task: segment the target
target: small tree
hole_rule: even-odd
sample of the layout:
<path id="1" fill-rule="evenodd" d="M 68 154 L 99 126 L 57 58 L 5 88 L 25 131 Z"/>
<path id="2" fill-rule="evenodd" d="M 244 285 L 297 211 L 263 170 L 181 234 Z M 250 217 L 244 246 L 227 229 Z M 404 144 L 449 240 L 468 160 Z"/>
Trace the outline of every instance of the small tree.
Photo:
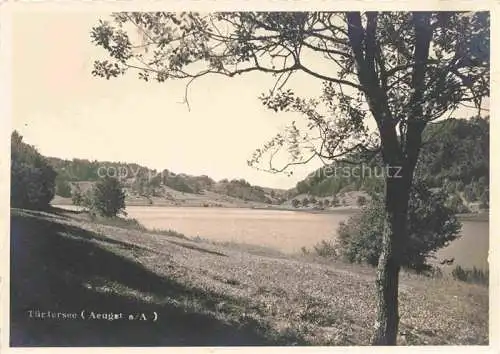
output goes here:
<path id="1" fill-rule="evenodd" d="M 42 155 L 32 146 L 23 142 L 22 137 L 16 130 L 11 134 L 11 190 L 10 201 L 12 207 L 32 209 L 47 209 L 55 194 L 55 183 L 56 173 L 52 167 Z"/>
<path id="2" fill-rule="evenodd" d="M 326 199 L 323 201 L 324 207 L 328 208 L 330 205 L 330 200 L 328 199 Z"/>
<path id="3" fill-rule="evenodd" d="M 292 201 L 292 205 L 294 208 L 298 208 L 300 205 L 300 201 L 297 199 L 293 199 Z"/>
<path id="4" fill-rule="evenodd" d="M 467 213 L 471 211 L 464 205 L 462 198 L 459 195 L 453 194 L 450 198 L 448 202 L 448 206 L 456 213 Z"/>
<path id="5" fill-rule="evenodd" d="M 70 184 L 65 180 L 59 177 L 56 177 L 55 187 L 56 189 L 55 193 L 58 195 L 62 197 L 68 198 L 72 196 Z"/>
<path id="6" fill-rule="evenodd" d="M 76 184 L 73 191 L 72 192 L 72 201 L 73 205 L 79 206 L 82 205 L 84 200 L 82 194 L 81 190 L 78 184 Z"/>
<path id="7" fill-rule="evenodd" d="M 92 191 L 92 209 L 102 216 L 109 217 L 115 217 L 119 212 L 124 212 L 125 206 L 125 194 L 121 184 L 118 179 L 106 176 L 101 180 L 97 182 Z"/>
<path id="8" fill-rule="evenodd" d="M 306 197 L 304 197 L 302 201 L 302 205 L 305 207 L 309 207 L 308 206 L 310 202 L 308 198 Z"/>

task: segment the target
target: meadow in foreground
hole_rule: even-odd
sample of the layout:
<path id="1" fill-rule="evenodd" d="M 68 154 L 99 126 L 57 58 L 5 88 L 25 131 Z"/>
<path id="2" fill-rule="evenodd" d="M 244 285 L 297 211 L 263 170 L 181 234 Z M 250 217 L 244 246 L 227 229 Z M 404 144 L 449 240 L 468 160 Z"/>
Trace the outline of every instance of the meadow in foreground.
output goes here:
<path id="1" fill-rule="evenodd" d="M 368 345 L 375 316 L 374 269 L 334 262 L 319 262 L 312 257 L 285 256 L 228 245 L 217 245 L 198 240 L 191 240 L 173 232 L 150 231 L 132 223 L 113 223 L 90 219 L 88 215 L 58 210 L 51 212 L 35 212 L 11 208 L 11 346 L 143 346 L 328 345 Z M 400 309 L 401 321 L 398 345 L 488 344 L 488 286 L 467 284 L 448 278 L 432 279 L 403 273 L 400 288 Z M 27 311 L 34 309 L 67 312 L 133 313 L 158 314 L 158 321 L 94 320 L 44 320 L 29 318 Z"/>

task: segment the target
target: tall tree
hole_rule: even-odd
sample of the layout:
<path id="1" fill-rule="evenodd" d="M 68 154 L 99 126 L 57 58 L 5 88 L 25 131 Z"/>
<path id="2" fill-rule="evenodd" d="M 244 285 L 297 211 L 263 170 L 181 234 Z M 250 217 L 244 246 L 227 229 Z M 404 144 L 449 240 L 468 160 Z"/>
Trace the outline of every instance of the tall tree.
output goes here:
<path id="1" fill-rule="evenodd" d="M 348 12 L 344 13 L 322 12 L 233 12 L 208 14 L 188 13 L 116 13 L 110 22 L 101 21 L 92 31 L 92 42 L 108 50 L 110 60 L 96 61 L 93 74 L 110 79 L 135 69 L 142 80 L 187 79 L 187 87 L 197 78 L 212 74 L 224 75 L 228 77 L 258 71 L 276 76 L 276 82 L 268 94 L 261 97 L 264 104 L 271 109 L 301 112 L 317 137 L 302 131 L 294 124 L 258 150 L 249 162 L 259 162 L 266 153 L 273 157 L 277 149 L 284 147 L 291 153 L 291 161 L 281 168 L 269 167 L 272 172 L 287 171 L 293 165 L 310 161 L 314 157 L 331 160 L 353 151 L 380 153 L 388 171 L 400 171 L 397 178 L 385 177 L 385 208 L 386 218 L 383 235 L 383 245 L 377 274 L 377 305 L 378 311 L 372 343 L 380 345 L 396 343 L 399 319 L 398 310 L 398 281 L 401 255 L 406 245 L 409 193 L 425 127 L 429 122 L 442 118 L 462 104 L 481 107 L 482 98 L 489 95 L 489 13 L 425 12 Z M 323 95 L 318 99 L 305 99 L 297 96 L 287 87 L 291 75 L 300 71 L 323 81 Z M 314 58 L 329 64 L 316 67 L 329 68 L 321 72 L 313 66 Z M 371 134 L 366 123 L 371 118 L 376 124 L 376 134 Z M 305 156 L 304 148 L 312 153 Z"/>
<path id="2" fill-rule="evenodd" d="M 25 143 L 22 136 L 16 131 L 13 131 L 11 135 L 11 193 L 10 197 L 11 207 L 43 210 L 48 208 L 55 194 L 55 185 L 56 173 L 48 162 L 38 151 L 34 146 Z"/>

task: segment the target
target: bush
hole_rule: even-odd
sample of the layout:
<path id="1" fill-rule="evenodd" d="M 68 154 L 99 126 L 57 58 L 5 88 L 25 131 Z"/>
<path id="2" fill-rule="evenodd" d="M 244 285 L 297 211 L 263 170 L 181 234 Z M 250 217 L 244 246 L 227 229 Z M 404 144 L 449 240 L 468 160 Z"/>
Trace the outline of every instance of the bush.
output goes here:
<path id="1" fill-rule="evenodd" d="M 79 206 L 83 205 L 84 199 L 80 188 L 77 183 L 75 186 L 75 188 L 72 192 L 71 196 L 73 205 Z"/>
<path id="2" fill-rule="evenodd" d="M 470 211 L 467 207 L 463 202 L 462 198 L 458 195 L 454 194 L 450 198 L 448 205 L 455 213 L 469 213 Z"/>
<path id="3" fill-rule="evenodd" d="M 357 201 L 357 205 L 361 207 L 362 206 L 366 205 L 367 201 L 366 197 L 364 196 L 358 196 Z"/>
<path id="4" fill-rule="evenodd" d="M 115 178 L 106 176 L 95 184 L 90 195 L 90 201 L 87 201 L 88 207 L 99 215 L 107 217 L 113 217 L 120 213 L 124 213 L 125 205 L 125 195 L 121 183 Z"/>
<path id="5" fill-rule="evenodd" d="M 32 209 L 40 210 L 48 207 L 55 194 L 55 179 L 57 174 L 47 161 L 34 147 L 23 142 L 21 136 L 15 130 L 11 136 L 11 192 L 10 201 L 12 207 Z"/>
<path id="6" fill-rule="evenodd" d="M 327 241 L 324 240 L 319 243 L 313 247 L 316 254 L 322 257 L 333 257 L 337 256 L 337 251 L 334 243 Z"/>
<path id="7" fill-rule="evenodd" d="M 435 193 L 430 191 L 426 185 L 420 182 L 413 187 L 410 198 L 408 220 L 408 238 L 402 257 L 402 266 L 419 272 L 428 270 L 432 267 L 426 263 L 427 257 L 432 257 L 437 250 L 447 245 L 458 237 L 461 225 L 455 216 L 453 210 L 445 205 L 446 195 L 441 191 Z M 347 261 L 359 263 L 367 263 L 373 266 L 377 265 L 381 250 L 385 215 L 384 204 L 380 197 L 372 200 L 364 207 L 361 213 L 350 218 L 347 222 L 341 223 L 338 229 L 338 236 L 335 243 L 336 253 Z"/>
<path id="8" fill-rule="evenodd" d="M 471 183 L 464 188 L 464 196 L 467 201 L 472 202 L 476 201 L 478 197 L 475 192 L 476 192 L 474 187 Z"/>
<path id="9" fill-rule="evenodd" d="M 454 279 L 461 281 L 470 283 L 487 284 L 489 283 L 489 271 L 484 271 L 475 267 L 471 269 L 462 268 L 462 267 L 458 265 L 452 271 L 452 275 Z"/>
<path id="10" fill-rule="evenodd" d="M 69 183 L 66 180 L 56 177 L 55 192 L 55 194 L 60 196 L 63 197 L 68 198 L 72 197 L 71 187 Z"/>

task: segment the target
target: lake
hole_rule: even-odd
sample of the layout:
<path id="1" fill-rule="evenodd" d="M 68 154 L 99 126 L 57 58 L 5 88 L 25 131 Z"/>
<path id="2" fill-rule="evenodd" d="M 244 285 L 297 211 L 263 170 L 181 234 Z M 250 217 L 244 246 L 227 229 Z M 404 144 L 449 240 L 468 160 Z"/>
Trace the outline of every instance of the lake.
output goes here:
<path id="1" fill-rule="evenodd" d="M 163 207 L 146 206 L 128 206 L 127 211 L 129 217 L 135 218 L 148 228 L 171 229 L 182 233 L 190 237 L 200 237 L 215 241 L 244 243 L 268 247 L 287 253 L 293 253 L 300 252 L 302 246 L 311 248 L 322 240 L 334 238 L 340 222 L 348 219 L 352 212 L 348 211 L 342 211 L 335 213 L 312 213 L 300 211 L 269 210 L 234 208 Z M 467 267 L 475 266 L 484 269 L 488 269 L 489 225 L 488 221 L 468 221 L 462 221 L 462 237 L 437 253 L 438 259 L 455 257 L 455 263 Z"/>

